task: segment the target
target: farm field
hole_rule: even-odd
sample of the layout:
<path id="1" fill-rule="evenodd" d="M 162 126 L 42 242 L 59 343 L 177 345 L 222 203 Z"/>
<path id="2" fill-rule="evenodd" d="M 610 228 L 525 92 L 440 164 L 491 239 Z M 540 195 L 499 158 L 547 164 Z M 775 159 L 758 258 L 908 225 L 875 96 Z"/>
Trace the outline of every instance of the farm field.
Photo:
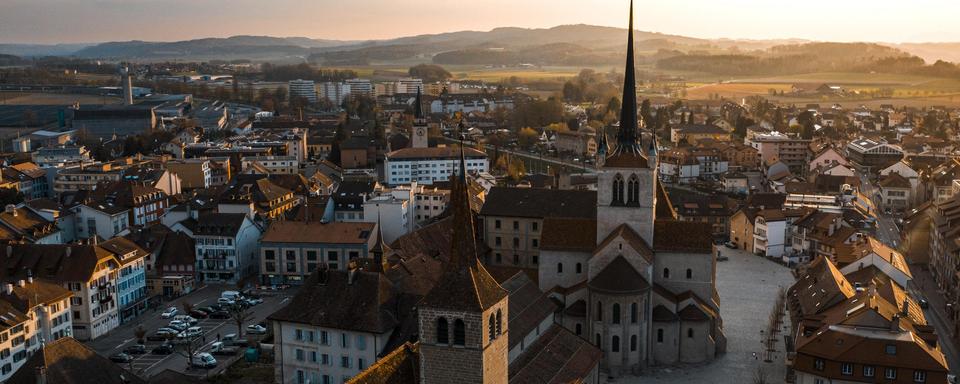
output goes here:
<path id="1" fill-rule="evenodd" d="M 0 92 L 0 105 L 69 105 L 78 102 L 81 104 L 117 104 L 121 102 L 120 98 L 114 97 L 90 95 L 78 94 L 38 93 L 7 92 Z"/>

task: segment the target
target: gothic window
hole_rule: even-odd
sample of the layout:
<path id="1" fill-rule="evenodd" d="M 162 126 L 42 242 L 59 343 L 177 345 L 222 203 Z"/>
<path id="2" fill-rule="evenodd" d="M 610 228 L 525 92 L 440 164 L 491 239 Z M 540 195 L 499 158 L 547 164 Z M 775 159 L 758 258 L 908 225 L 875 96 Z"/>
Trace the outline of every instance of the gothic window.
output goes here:
<path id="1" fill-rule="evenodd" d="M 632 303 L 631 304 L 631 323 L 637 323 L 638 321 L 638 305 L 636 302 Z"/>
<path id="2" fill-rule="evenodd" d="M 620 350 L 620 340 L 619 336 L 612 336 L 611 352 L 619 352 Z"/>
<path id="3" fill-rule="evenodd" d="M 686 271 L 686 278 L 688 279 L 692 279 L 692 275 L 693 275 L 692 271 L 693 270 L 688 268 Z"/>
<path id="4" fill-rule="evenodd" d="M 449 337 L 448 322 L 444 317 L 440 317 L 437 321 L 437 333 L 436 337 L 437 341 L 437 344 L 449 344 Z"/>
<path id="5" fill-rule="evenodd" d="M 558 263 L 557 266 L 557 273 L 563 273 L 563 265 L 562 263 Z"/>
<path id="6" fill-rule="evenodd" d="M 603 315 L 602 304 L 599 300 L 597 303 L 597 321 L 602 321 Z"/>
<path id="7" fill-rule="evenodd" d="M 620 306 L 618 303 L 614 303 L 612 307 L 612 322 L 615 324 L 620 324 Z"/>
<path id="8" fill-rule="evenodd" d="M 496 332 L 497 336 L 498 336 L 502 334 L 502 311 L 498 308 L 496 315 Z"/>
<path id="9" fill-rule="evenodd" d="M 632 335 L 630 341 L 630 351 L 636 351 L 637 349 L 637 337 L 636 335 Z"/>
<path id="10" fill-rule="evenodd" d="M 627 204 L 634 205 L 639 204 L 639 178 L 635 175 L 631 175 L 627 185 L 628 185 L 627 192 L 628 193 L 627 200 Z"/>
<path id="11" fill-rule="evenodd" d="M 582 273 L 582 265 L 581 263 L 577 263 L 576 266 L 576 273 L 578 274 Z"/>
<path id="12" fill-rule="evenodd" d="M 456 319 L 454 325 L 454 345 L 462 346 L 465 345 L 465 322 L 461 319 Z"/>
<path id="13" fill-rule="evenodd" d="M 661 327 L 661 329 L 657 329 L 657 341 L 658 343 L 662 343 L 664 338 L 664 331 Z"/>
<path id="14" fill-rule="evenodd" d="M 579 323 L 578 322 L 575 326 L 575 334 L 579 336 L 580 335 L 582 334 L 582 325 Z"/>
<path id="15" fill-rule="evenodd" d="M 693 338 L 694 336 L 694 332 L 693 328 L 688 328 L 687 337 L 689 338 Z"/>
<path id="16" fill-rule="evenodd" d="M 603 350 L 602 345 L 602 339 L 600 334 L 598 333 L 597 332 L 595 339 L 596 340 L 595 343 L 598 348 L 602 351 Z"/>
<path id="17" fill-rule="evenodd" d="M 624 182 L 623 177 L 618 173 L 614 178 L 613 184 L 612 197 L 611 205 L 624 205 Z"/>
<path id="18" fill-rule="evenodd" d="M 664 268 L 663 271 L 663 276 L 664 278 L 668 278 L 670 277 L 670 273 L 669 268 Z"/>
<path id="19" fill-rule="evenodd" d="M 488 321 L 489 325 L 488 324 L 489 330 L 489 340 L 492 341 L 496 338 L 496 327 L 495 318 L 494 314 L 491 314 Z"/>

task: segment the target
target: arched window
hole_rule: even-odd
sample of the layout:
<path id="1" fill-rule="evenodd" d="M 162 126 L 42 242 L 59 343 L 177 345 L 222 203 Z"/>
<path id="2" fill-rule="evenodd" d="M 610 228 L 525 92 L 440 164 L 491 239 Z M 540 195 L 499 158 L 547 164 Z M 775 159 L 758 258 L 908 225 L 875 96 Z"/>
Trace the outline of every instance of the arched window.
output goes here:
<path id="1" fill-rule="evenodd" d="M 669 268 L 664 268 L 663 271 L 663 278 L 668 278 L 670 277 L 670 273 Z"/>
<path id="2" fill-rule="evenodd" d="M 440 317 L 437 321 L 437 332 L 436 336 L 437 344 L 449 344 L 449 332 L 447 319 Z"/>
<path id="3" fill-rule="evenodd" d="M 694 332 L 693 328 L 688 328 L 688 333 L 687 331 L 688 338 L 693 338 L 694 336 Z"/>
<path id="4" fill-rule="evenodd" d="M 598 333 L 597 332 L 595 339 L 595 343 L 598 349 L 603 350 L 602 345 L 602 339 L 600 334 Z"/>
<path id="5" fill-rule="evenodd" d="M 630 178 L 627 184 L 627 204 L 639 204 L 639 179 L 635 174 L 630 176 Z"/>
<path id="6" fill-rule="evenodd" d="M 687 279 L 691 279 L 693 275 L 692 271 L 693 270 L 689 268 L 687 269 L 686 270 L 686 277 Z"/>
<path id="7" fill-rule="evenodd" d="M 502 335 L 502 311 L 498 308 L 496 315 L 496 335 L 498 336 Z"/>
<path id="8" fill-rule="evenodd" d="M 636 302 L 632 303 L 631 304 L 631 323 L 637 323 L 638 321 L 638 305 Z"/>
<path id="9" fill-rule="evenodd" d="M 491 313 L 491 314 L 488 321 L 489 322 L 488 326 L 489 330 L 489 340 L 492 341 L 496 338 L 496 324 L 495 315 Z"/>
<path id="10" fill-rule="evenodd" d="M 597 312 L 597 321 L 602 321 L 603 317 L 602 303 L 599 300 L 597 303 L 596 314 Z"/>
<path id="11" fill-rule="evenodd" d="M 657 341 L 658 343 L 662 343 L 664 338 L 664 331 L 661 327 L 661 329 L 657 329 Z"/>
<path id="12" fill-rule="evenodd" d="M 636 335 L 632 335 L 630 339 L 630 351 L 636 351 L 637 349 L 637 337 Z"/>
<path id="13" fill-rule="evenodd" d="M 465 322 L 461 319 L 456 319 L 454 325 L 454 345 L 462 346 L 465 345 Z"/>
<path id="14" fill-rule="evenodd" d="M 611 352 L 619 352 L 620 350 L 620 340 L 619 336 L 612 336 Z"/>
<path id="15" fill-rule="evenodd" d="M 620 306 L 618 303 L 614 303 L 612 307 L 612 322 L 615 324 L 620 324 Z"/>
<path id="16" fill-rule="evenodd" d="M 577 263 L 576 266 L 576 273 L 578 274 L 582 273 L 582 265 L 581 263 Z"/>
<path id="17" fill-rule="evenodd" d="M 624 182 L 623 177 L 618 173 L 614 178 L 613 183 L 612 198 L 611 205 L 624 205 Z"/>
<path id="18" fill-rule="evenodd" d="M 578 323 L 576 324 L 575 325 L 575 334 L 579 336 L 580 335 L 582 334 L 582 325 Z"/>
<path id="19" fill-rule="evenodd" d="M 562 263 L 558 263 L 557 266 L 557 273 L 563 273 L 563 265 Z"/>

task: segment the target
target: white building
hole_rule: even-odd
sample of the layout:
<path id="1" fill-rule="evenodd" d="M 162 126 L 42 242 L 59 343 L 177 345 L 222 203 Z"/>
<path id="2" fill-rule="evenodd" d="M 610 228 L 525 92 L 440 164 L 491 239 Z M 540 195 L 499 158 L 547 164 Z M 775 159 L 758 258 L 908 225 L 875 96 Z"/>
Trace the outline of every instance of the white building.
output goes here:
<path id="1" fill-rule="evenodd" d="M 351 94 L 350 84 L 339 82 L 324 82 L 319 85 L 319 97 L 328 99 L 334 104 L 339 106 Z"/>
<path id="2" fill-rule="evenodd" d="M 387 153 L 384 166 L 386 183 L 390 185 L 409 184 L 413 182 L 426 185 L 430 185 L 437 181 L 447 181 L 454 175 L 459 167 L 460 148 L 456 146 L 448 147 L 416 148 L 406 148 Z M 464 148 L 467 170 L 474 173 L 489 172 L 489 162 L 486 154 L 473 148 Z"/>
<path id="3" fill-rule="evenodd" d="M 196 257 L 198 265 L 197 271 L 202 281 L 226 283 L 235 283 L 239 280 L 256 273 L 259 265 L 257 257 L 261 230 L 250 218 L 246 213 L 212 213 L 204 215 L 199 215 L 197 219 L 188 219 L 176 224 L 171 228 L 175 231 L 180 230 L 192 235 L 196 242 Z"/>
<path id="4" fill-rule="evenodd" d="M 0 311 L 5 315 L 0 329 L 0 382 L 4 382 L 43 344 L 71 335 L 72 329 L 70 300 L 71 292 L 55 284 L 30 277 L 4 284 L 0 297 Z"/>
<path id="5" fill-rule="evenodd" d="M 128 225 L 129 221 L 130 209 L 116 205 L 110 205 L 97 202 L 91 202 L 86 204 L 81 204 L 71 209 L 75 212 L 76 221 L 75 225 L 76 231 L 76 238 L 85 239 L 97 236 L 105 239 L 109 239 L 116 236 L 121 236 L 129 233 Z"/>
<path id="6" fill-rule="evenodd" d="M 396 93 L 405 94 L 413 94 L 423 90 L 423 84 L 422 79 L 414 78 L 402 78 L 397 81 Z"/>
<path id="7" fill-rule="evenodd" d="M 316 103 L 318 99 L 316 89 L 315 82 L 311 80 L 299 80 L 290 80 L 288 83 L 290 97 L 302 97 L 306 99 L 311 103 Z"/>
<path id="8" fill-rule="evenodd" d="M 399 237 L 411 232 L 414 228 L 414 221 L 412 216 L 413 204 L 409 195 L 407 196 L 395 197 L 392 193 L 371 198 L 365 201 L 363 207 L 364 212 L 363 216 L 369 221 L 378 219 L 384 240 L 387 244 L 391 243 Z"/>
<path id="9" fill-rule="evenodd" d="M 345 86 L 347 86 L 349 90 L 349 94 L 353 96 L 374 96 L 373 93 L 374 87 L 370 80 L 366 79 L 361 79 L 349 79 L 344 82 Z"/>

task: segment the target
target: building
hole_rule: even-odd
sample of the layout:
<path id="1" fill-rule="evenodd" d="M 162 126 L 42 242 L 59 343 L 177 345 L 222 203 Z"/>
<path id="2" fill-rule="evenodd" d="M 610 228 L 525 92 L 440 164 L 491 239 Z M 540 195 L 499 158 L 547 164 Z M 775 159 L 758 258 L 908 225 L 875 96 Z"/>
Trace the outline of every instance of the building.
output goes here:
<path id="1" fill-rule="evenodd" d="M 413 125 L 411 134 L 412 142 L 409 146 L 415 148 L 425 148 L 429 147 L 429 129 L 427 120 L 423 110 L 422 91 L 418 88 L 416 97 L 413 104 L 414 118 Z M 395 149 L 392 145 L 390 150 L 399 150 L 408 146 L 397 146 Z"/>
<path id="2" fill-rule="evenodd" d="M 752 138 L 746 139 L 745 143 L 756 149 L 760 155 L 760 164 L 770 164 L 778 161 L 784 163 L 790 170 L 793 174 L 804 174 L 809 165 L 809 161 L 812 154 L 810 148 L 811 139 L 801 139 L 777 132 L 756 134 Z"/>
<path id="3" fill-rule="evenodd" d="M 271 174 L 299 174 L 299 162 L 296 156 L 253 156 L 251 157 L 244 157 L 241 159 L 243 172 L 251 171 L 254 163 L 266 169 Z"/>
<path id="4" fill-rule="evenodd" d="M 147 310 L 146 302 L 148 297 L 148 291 L 146 285 L 146 260 L 147 252 L 131 241 L 123 237 L 116 237 L 98 244 L 100 248 L 112 254 L 121 262 L 121 266 L 116 273 L 116 289 L 119 315 L 121 324 L 130 321 Z"/>
<path id="5" fill-rule="evenodd" d="M 219 283 L 233 284 L 242 279 L 257 273 L 258 267 L 258 244 L 262 231 L 245 213 L 208 213 L 199 215 L 196 219 L 191 218 L 174 225 L 173 230 L 183 230 L 195 239 L 197 270 L 201 281 Z"/>
<path id="6" fill-rule="evenodd" d="M 17 182 L 18 189 L 24 196 L 26 200 L 48 197 L 50 192 L 47 176 L 47 172 L 34 163 L 27 162 L 18 164 L 3 168 L 2 175 L 3 179 Z"/>
<path id="7" fill-rule="evenodd" d="M 143 227 L 158 223 L 169 205 L 169 197 L 166 192 L 158 188 L 152 187 L 136 181 L 125 180 L 117 182 L 108 182 L 98 185 L 96 189 L 90 193 L 92 204 L 105 207 L 109 211 L 126 210 L 128 214 L 128 226 Z"/>
<path id="8" fill-rule="evenodd" d="M 61 230 L 55 222 L 46 218 L 27 207 L 18 207 L 12 204 L 6 206 L 4 210 L 0 215 L 0 239 L 9 242 L 16 242 L 42 244 L 58 244 L 63 243 L 64 237 Z"/>
<path id="9" fill-rule="evenodd" d="M 438 181 L 446 181 L 458 171 L 458 160 L 460 149 L 453 147 L 432 147 L 428 148 L 405 148 L 387 153 L 384 165 L 386 184 L 391 185 L 402 185 L 414 182 L 424 185 L 430 185 Z M 489 161 L 485 153 L 472 148 L 463 148 L 468 172 L 479 173 L 489 171 Z"/>
<path id="10" fill-rule="evenodd" d="M 226 189 L 220 195 L 218 211 L 226 213 L 242 213 L 247 215 L 251 218 L 258 216 L 267 220 L 273 220 L 280 217 L 299 203 L 299 199 L 294 195 L 293 191 L 274 184 L 269 178 L 262 175 L 238 175 Z"/>
<path id="11" fill-rule="evenodd" d="M 211 163 L 209 159 L 184 159 L 182 160 L 172 160 L 164 163 L 164 167 L 171 172 L 175 173 L 181 179 L 181 188 L 186 190 L 203 189 L 213 186 Z"/>
<path id="12" fill-rule="evenodd" d="M 298 79 L 296 80 L 290 80 L 288 83 L 289 93 L 291 98 L 295 98 L 299 97 L 305 99 L 312 104 L 318 101 L 315 82 L 311 80 L 306 80 Z"/>
<path id="13" fill-rule="evenodd" d="M 344 100 L 349 96 L 351 92 L 348 84 L 341 82 L 324 82 L 319 84 L 319 98 L 328 100 L 335 105 L 338 106 L 342 105 Z"/>
<path id="14" fill-rule="evenodd" d="M 306 279 L 318 269 L 325 268 L 332 271 L 346 270 L 350 262 L 355 262 L 360 258 L 367 258 L 369 251 L 374 246 L 376 224 L 356 222 L 335 222 L 279 221 L 273 223 L 264 234 L 260 244 L 260 280 L 262 284 L 271 285 L 287 284 L 302 285 Z"/>
<path id="15" fill-rule="evenodd" d="M 960 233 L 960 195 L 955 195 L 954 197 L 943 202 L 933 204 L 930 214 L 929 253 L 929 265 L 930 271 L 939 287 L 944 293 L 945 302 L 952 310 L 949 315 L 953 319 L 957 319 L 960 314 L 960 278 L 957 274 L 956 267 L 960 261 L 960 245 L 955 241 Z M 960 322 L 953 320 L 950 325 L 955 332 L 960 328 Z"/>
<path id="16" fill-rule="evenodd" d="M 71 335 L 72 329 L 70 298 L 73 293 L 60 286 L 43 280 L 28 278 L 4 283 L 0 295 L 0 313 L 4 314 L 3 320 L 0 324 L 0 332 L 3 336 L 0 340 L 0 381 L 6 382 L 43 345 Z"/>
<path id="17" fill-rule="evenodd" d="M 349 94 L 356 97 L 357 96 L 374 97 L 374 89 L 373 85 L 370 80 L 366 79 L 358 79 L 349 79 L 343 82 L 345 85 L 349 87 Z"/>
<path id="18" fill-rule="evenodd" d="M 363 205 L 363 216 L 369 220 L 376 219 L 385 241 L 390 244 L 399 237 L 413 231 L 415 224 L 413 214 L 415 202 L 412 190 L 399 189 L 367 199 Z"/>
<path id="19" fill-rule="evenodd" d="M 416 78 L 402 78 L 397 80 L 396 93 L 403 94 L 412 94 L 424 91 L 423 90 L 423 83 L 422 79 Z"/>
<path id="20" fill-rule="evenodd" d="M 878 187 L 880 195 L 880 199 L 878 207 L 887 211 L 903 212 L 912 207 L 912 199 L 914 189 L 909 180 L 898 173 L 892 172 L 882 177 L 878 183 Z"/>
<path id="21" fill-rule="evenodd" d="M 123 137 L 150 132 L 157 126 L 158 119 L 154 110 L 157 106 L 149 104 L 119 105 L 105 105 L 85 104 L 74 110 L 72 124 L 73 128 L 79 131 L 86 132 L 90 137 L 108 139 L 115 136 Z"/>
<path id="22" fill-rule="evenodd" d="M 4 383 L 11 384 L 70 383 L 79 380 L 86 382 L 104 384 L 147 384 L 148 382 L 105 357 L 99 354 L 91 348 L 70 337 L 65 337 L 44 345 L 27 359 L 22 368 Z M 178 383 L 193 384 L 179 379 Z M 163 373 L 156 376 L 168 375 Z"/>
<path id="23" fill-rule="evenodd" d="M 721 151 L 711 148 L 699 148 L 681 147 L 660 153 L 659 172 L 661 180 L 670 183 L 688 184 L 701 180 L 719 180 L 721 175 L 725 174 L 729 168 L 729 162 L 723 158 Z"/>
<path id="24" fill-rule="evenodd" d="M 670 135 L 670 141 L 675 145 L 679 145 L 681 141 L 694 146 L 705 140 L 709 140 L 719 142 L 729 142 L 732 138 L 732 133 L 712 124 L 683 124 L 671 128 Z"/>
<path id="25" fill-rule="evenodd" d="M 573 154 L 577 156 L 584 156 L 589 158 L 595 156 L 598 150 L 598 145 L 595 136 L 592 132 L 573 131 L 560 131 L 556 133 L 554 147 L 560 152 Z"/>
<path id="26" fill-rule="evenodd" d="M 898 146 L 869 139 L 856 139 L 846 145 L 847 160 L 856 168 L 862 172 L 870 173 L 875 172 L 888 167 L 900 161 L 903 157 L 903 151 Z"/>
<path id="27" fill-rule="evenodd" d="M 535 269 L 539 268 L 542 238 L 547 221 L 563 219 L 581 219 L 588 220 L 596 217 L 596 191 L 588 191 L 526 188 L 515 188 L 495 187 L 490 190 L 480 211 L 481 238 L 492 251 L 485 262 L 489 265 L 505 265 Z M 557 209 L 558 205 L 564 209 Z M 582 228 L 588 230 L 593 228 Z"/>

